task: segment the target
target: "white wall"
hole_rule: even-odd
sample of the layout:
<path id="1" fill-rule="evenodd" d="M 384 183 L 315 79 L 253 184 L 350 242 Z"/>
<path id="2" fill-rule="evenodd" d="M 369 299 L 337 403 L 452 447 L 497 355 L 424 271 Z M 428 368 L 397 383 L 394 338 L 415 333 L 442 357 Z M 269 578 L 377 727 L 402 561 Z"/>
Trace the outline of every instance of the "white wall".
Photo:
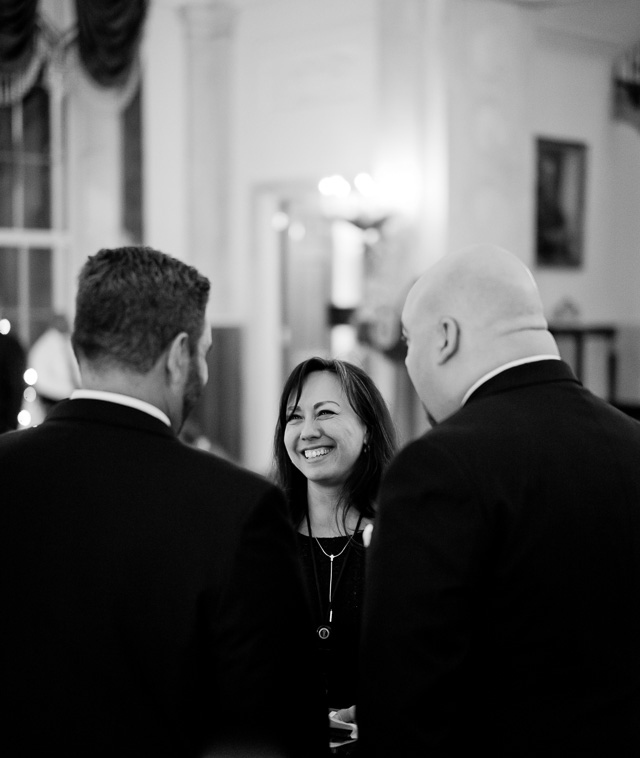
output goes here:
<path id="1" fill-rule="evenodd" d="M 613 227 L 611 255 L 615 268 L 620 272 L 618 287 L 619 296 L 624 305 L 619 317 L 621 328 L 618 342 L 619 360 L 618 392 L 620 401 L 640 403 L 640 190 L 640 131 L 628 123 L 620 122 L 614 125 L 611 136 L 611 166 L 615 180 L 613 190 Z"/>
<path id="2" fill-rule="evenodd" d="M 149 6 L 141 53 L 143 70 L 143 128 L 144 132 L 143 189 L 145 243 L 185 260 L 189 260 L 187 218 L 187 133 L 186 36 L 178 11 L 179 3 L 168 0 L 154 0 Z"/>
<path id="3" fill-rule="evenodd" d="M 530 113 L 530 78 L 531 32 L 526 16 L 520 8 L 492 0 L 453 0 L 447 7 L 446 29 L 448 48 L 446 77 L 448 84 L 449 112 L 448 151 L 450 170 L 450 187 L 449 248 L 455 250 L 477 242 L 500 244 L 529 262 L 530 254 L 532 183 L 529 135 Z"/>
<path id="4" fill-rule="evenodd" d="M 630 127 L 618 124 L 612 118 L 612 65 L 617 49 L 610 44 L 568 34 L 545 30 L 538 34 L 534 60 L 532 98 L 533 106 L 532 137 L 541 136 L 585 143 L 587 149 L 583 265 L 578 269 L 534 269 L 548 315 L 566 298 L 578 306 L 581 322 L 611 324 L 621 328 L 618 350 L 619 373 L 618 390 L 620 398 L 640 402 L 640 349 L 633 343 L 640 333 L 640 228 L 638 199 L 640 195 L 640 135 Z M 591 344 L 585 382 L 598 394 L 604 393 L 605 345 L 597 340 Z"/>
<path id="5" fill-rule="evenodd" d="M 583 264 L 579 269 L 554 270 L 542 269 L 535 271 L 545 304 L 550 311 L 565 297 L 578 304 L 583 321 L 617 321 L 629 314 L 631 293 L 624 283 L 630 273 L 627 268 L 628 255 L 618 258 L 622 245 L 616 245 L 616 188 L 619 182 L 618 169 L 612 163 L 611 143 L 614 126 L 611 115 L 611 67 L 613 52 L 610 47 L 567 35 L 545 33 L 540 35 L 535 57 L 532 95 L 533 109 L 532 137 L 541 136 L 585 143 L 587 147 L 587 159 Z"/>
<path id="6" fill-rule="evenodd" d="M 624 306 L 620 313 L 620 320 L 640 324 L 640 130 L 626 122 L 615 122 L 611 128 L 609 157 L 611 172 L 614 178 L 612 187 L 613 203 L 611 249 L 611 259 L 614 268 L 619 270 L 617 285 L 617 292 Z"/>
<path id="7" fill-rule="evenodd" d="M 349 177 L 370 169 L 375 76 L 374 63 L 374 4 L 365 0 L 331 0 L 304 3 L 294 0 L 247 3 L 236 21 L 236 42 L 233 164 L 234 168 L 234 214 L 232 226 L 232 247 L 239 260 L 238 275 L 243 284 L 242 310 L 246 324 L 243 357 L 244 396 L 243 409 L 244 463 L 259 471 L 267 471 L 271 457 L 272 437 L 283 378 L 280 367 L 279 257 L 269 225 L 270 209 L 274 210 L 279 196 L 299 181 L 312 189 L 324 175 L 339 173 Z"/>

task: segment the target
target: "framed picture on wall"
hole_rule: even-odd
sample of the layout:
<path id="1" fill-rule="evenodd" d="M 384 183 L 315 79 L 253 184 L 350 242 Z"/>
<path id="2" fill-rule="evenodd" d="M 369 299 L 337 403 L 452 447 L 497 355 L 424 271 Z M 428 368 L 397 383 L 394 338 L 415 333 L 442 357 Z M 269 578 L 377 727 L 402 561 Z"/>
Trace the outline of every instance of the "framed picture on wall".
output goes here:
<path id="1" fill-rule="evenodd" d="M 587 147 L 581 143 L 538 138 L 536 148 L 536 227 L 535 256 L 536 264 L 541 267 L 579 267 L 583 261 L 584 202 Z"/>

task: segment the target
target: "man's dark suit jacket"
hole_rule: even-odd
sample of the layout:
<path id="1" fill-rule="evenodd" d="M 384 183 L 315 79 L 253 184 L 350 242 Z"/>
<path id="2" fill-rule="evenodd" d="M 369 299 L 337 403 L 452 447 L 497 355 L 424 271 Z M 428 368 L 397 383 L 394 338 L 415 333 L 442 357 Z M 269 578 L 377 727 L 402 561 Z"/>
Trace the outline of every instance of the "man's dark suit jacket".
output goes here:
<path id="1" fill-rule="evenodd" d="M 327 718 L 319 679 L 312 668 L 313 645 L 309 612 L 293 532 L 281 492 L 261 478 L 212 455 L 184 445 L 165 424 L 145 412 L 104 401 L 78 399 L 60 403 L 39 427 L 0 436 L 1 505 L 3 742 L 13 745 L 11 756 L 153 756 L 199 757 L 207 746 L 214 746 L 213 755 L 320 756 L 328 743 Z"/>
<path id="2" fill-rule="evenodd" d="M 640 756 L 640 424 L 583 389 L 565 363 L 547 360 L 509 369 L 482 384 L 458 412 L 404 449 L 394 462 L 383 484 L 380 508 L 368 556 L 358 716 L 361 746 L 365 756 L 455 756 L 530 757 Z"/>
<path id="3" fill-rule="evenodd" d="M 18 425 L 17 417 L 22 406 L 24 389 L 26 385 L 23 378 L 26 367 L 26 354 L 21 344 L 12 333 L 6 334 L 0 333 L 0 433 L 16 429 Z"/>

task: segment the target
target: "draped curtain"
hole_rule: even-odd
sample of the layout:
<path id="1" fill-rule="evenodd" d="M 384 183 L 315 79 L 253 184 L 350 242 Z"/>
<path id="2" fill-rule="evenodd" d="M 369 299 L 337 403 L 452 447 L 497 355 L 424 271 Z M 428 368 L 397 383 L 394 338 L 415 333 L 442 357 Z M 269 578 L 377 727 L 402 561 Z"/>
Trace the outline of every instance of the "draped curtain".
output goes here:
<path id="1" fill-rule="evenodd" d="M 40 70 L 44 54 L 43 46 L 39 42 L 36 23 L 37 15 L 37 0 L 0 0 L 0 105 L 7 105 L 22 99 L 32 86 Z"/>
<path id="2" fill-rule="evenodd" d="M 103 87 L 120 87 L 126 82 L 135 59 L 149 0 L 75 0 L 77 24 L 75 37 L 82 66 L 94 82 Z M 56 42 L 52 34 L 39 17 L 37 10 L 38 0 L 0 0 L 0 102 L 7 103 L 22 97 L 32 84 L 46 55 L 50 53 Z"/>
<path id="3" fill-rule="evenodd" d="M 20 72 L 27 68 L 34 51 L 35 43 L 37 0 L 0 0 L 0 69 L 4 73 Z"/>
<path id="4" fill-rule="evenodd" d="M 122 85 L 126 80 L 137 51 L 137 46 L 146 13 L 147 0 L 76 0 L 76 7 L 80 58 L 84 67 L 95 82 L 106 87 Z"/>
<path id="5" fill-rule="evenodd" d="M 628 122 L 640 130 L 640 40 L 635 45 L 618 58 L 614 67 L 614 113 L 617 118 Z"/>

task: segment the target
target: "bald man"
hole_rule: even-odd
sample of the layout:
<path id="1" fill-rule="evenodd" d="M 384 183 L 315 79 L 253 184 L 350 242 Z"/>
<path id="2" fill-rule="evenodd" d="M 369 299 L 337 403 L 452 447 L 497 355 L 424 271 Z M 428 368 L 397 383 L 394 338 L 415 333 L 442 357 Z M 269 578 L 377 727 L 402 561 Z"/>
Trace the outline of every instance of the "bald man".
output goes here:
<path id="1" fill-rule="evenodd" d="M 370 758 L 492 755 L 498 757 L 640 756 L 640 424 L 587 391 L 559 356 L 532 275 L 516 256 L 493 246 L 478 246 L 447 256 L 428 270 L 410 290 L 401 318 L 408 347 L 406 366 L 433 428 L 398 454 L 383 483 L 379 512 L 368 553 L 358 712 L 361 754 Z"/>

